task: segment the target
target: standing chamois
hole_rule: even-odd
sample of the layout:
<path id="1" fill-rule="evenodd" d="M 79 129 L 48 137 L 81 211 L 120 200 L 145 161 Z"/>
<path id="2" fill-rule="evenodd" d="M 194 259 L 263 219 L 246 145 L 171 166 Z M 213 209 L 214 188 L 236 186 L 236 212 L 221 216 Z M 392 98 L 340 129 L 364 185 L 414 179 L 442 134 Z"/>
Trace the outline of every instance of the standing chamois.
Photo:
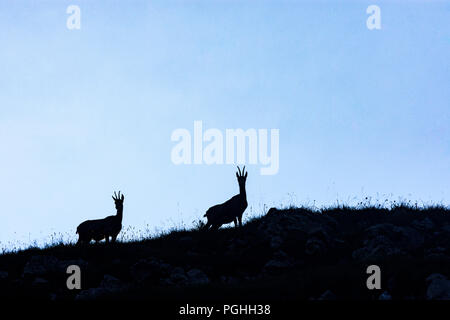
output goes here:
<path id="1" fill-rule="evenodd" d="M 122 227 L 123 210 L 124 194 L 120 195 L 120 190 L 118 195 L 114 192 L 113 200 L 114 200 L 117 213 L 115 216 L 109 216 L 103 219 L 93 220 L 89 220 L 84 222 L 79 225 L 77 229 L 77 233 L 79 236 L 78 244 L 88 243 L 92 240 L 98 242 L 105 239 L 106 243 L 109 243 L 109 239 L 111 236 L 111 241 L 115 242 L 117 237 L 120 232 Z"/>
<path id="2" fill-rule="evenodd" d="M 234 221 L 236 228 L 238 225 L 238 220 L 240 228 L 242 225 L 242 216 L 248 205 L 247 200 L 245 186 L 246 181 L 248 173 L 249 172 L 245 172 L 245 167 L 244 165 L 242 172 L 238 166 L 238 172 L 236 172 L 236 176 L 239 184 L 240 193 L 222 204 L 216 205 L 208 209 L 204 216 L 207 217 L 208 221 L 204 228 L 207 230 L 211 227 L 211 229 L 218 229 L 224 224 L 230 223 Z"/>

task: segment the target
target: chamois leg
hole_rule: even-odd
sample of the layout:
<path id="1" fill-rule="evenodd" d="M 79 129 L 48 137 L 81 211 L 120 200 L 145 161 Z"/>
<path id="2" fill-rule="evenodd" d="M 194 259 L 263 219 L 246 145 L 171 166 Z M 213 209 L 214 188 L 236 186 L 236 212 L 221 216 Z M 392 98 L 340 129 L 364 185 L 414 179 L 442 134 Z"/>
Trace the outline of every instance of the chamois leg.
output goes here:
<path id="1" fill-rule="evenodd" d="M 234 218 L 234 221 L 235 229 L 238 225 L 238 219 L 236 218 Z"/>
<path id="2" fill-rule="evenodd" d="M 113 243 L 115 243 L 117 238 L 117 235 L 113 235 L 111 241 Z"/>
<path id="3" fill-rule="evenodd" d="M 105 239 L 106 244 L 110 243 L 109 242 L 109 236 L 106 236 Z"/>
<path id="4" fill-rule="evenodd" d="M 240 216 L 238 217 L 239 221 L 239 227 L 242 227 L 242 216 Z"/>

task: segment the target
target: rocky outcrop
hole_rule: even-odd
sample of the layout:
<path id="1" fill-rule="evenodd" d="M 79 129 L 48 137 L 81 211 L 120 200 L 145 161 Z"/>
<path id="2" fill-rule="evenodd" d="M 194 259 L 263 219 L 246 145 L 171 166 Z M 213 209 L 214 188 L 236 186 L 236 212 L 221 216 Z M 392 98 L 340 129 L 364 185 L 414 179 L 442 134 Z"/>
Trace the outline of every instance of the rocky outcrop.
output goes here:
<path id="1" fill-rule="evenodd" d="M 8 279 L 9 274 L 7 273 L 9 272 L 1 271 L 0 272 L 0 281 Z"/>
<path id="2" fill-rule="evenodd" d="M 75 300 L 92 300 L 105 299 L 113 296 L 117 294 L 122 293 L 127 290 L 129 286 L 118 279 L 110 275 L 105 275 L 99 287 L 95 288 L 91 288 L 86 290 L 82 290 L 77 296 L 76 294 Z"/>
<path id="3" fill-rule="evenodd" d="M 210 281 L 208 277 L 202 270 L 196 269 L 191 269 L 186 273 L 187 277 L 186 284 L 189 285 L 193 286 L 202 285 L 208 284 Z"/>
<path id="4" fill-rule="evenodd" d="M 159 259 L 151 257 L 153 258 L 142 259 L 135 264 L 131 267 L 130 272 L 135 282 L 139 284 L 147 284 L 145 283 L 158 284 L 161 280 L 169 277 L 172 270 L 172 266 L 166 263 Z"/>
<path id="5" fill-rule="evenodd" d="M 76 265 L 84 269 L 87 267 L 87 262 L 81 259 L 67 260 L 60 260 L 53 256 L 36 255 L 31 257 L 25 265 L 23 270 L 22 277 L 25 278 L 33 278 L 57 273 L 61 274 L 65 274 L 67 269 L 71 265 Z"/>
<path id="6" fill-rule="evenodd" d="M 422 247 L 424 243 L 424 236 L 414 229 L 409 227 L 399 227 L 388 223 L 372 226 L 365 230 L 365 236 L 363 242 L 363 246 L 353 252 L 353 258 L 360 261 L 375 262 L 382 259 L 405 256 Z"/>
<path id="7" fill-rule="evenodd" d="M 428 284 L 427 290 L 426 292 L 426 296 L 428 300 L 450 300 L 450 281 L 446 277 L 441 274 L 431 274 L 426 280 Z"/>
<path id="8" fill-rule="evenodd" d="M 330 290 L 328 290 L 324 292 L 317 300 L 324 301 L 336 300 L 337 298 L 335 294 Z"/>

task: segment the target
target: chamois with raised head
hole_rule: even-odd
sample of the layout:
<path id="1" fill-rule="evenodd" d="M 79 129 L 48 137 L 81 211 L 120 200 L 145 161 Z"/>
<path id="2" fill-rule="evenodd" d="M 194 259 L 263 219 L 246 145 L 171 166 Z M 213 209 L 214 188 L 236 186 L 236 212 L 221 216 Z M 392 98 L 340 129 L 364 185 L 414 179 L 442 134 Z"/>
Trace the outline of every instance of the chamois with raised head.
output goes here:
<path id="1" fill-rule="evenodd" d="M 116 215 L 110 216 L 103 219 L 93 220 L 88 220 L 80 224 L 77 228 L 77 233 L 79 236 L 78 244 L 88 243 L 92 240 L 98 242 L 104 239 L 108 244 L 111 236 L 111 242 L 115 242 L 117 237 L 120 232 L 122 228 L 123 209 L 124 195 L 120 195 L 120 190 L 118 195 L 114 192 L 113 198 L 117 212 Z"/>
<path id="2" fill-rule="evenodd" d="M 206 231 L 208 228 L 214 229 L 218 229 L 224 224 L 234 222 L 236 228 L 238 225 L 238 221 L 241 228 L 242 224 L 242 216 L 248 205 L 247 201 L 245 185 L 248 173 L 249 172 L 245 172 L 245 167 L 244 165 L 242 172 L 238 166 L 238 172 L 236 172 L 236 176 L 239 184 L 240 193 L 222 204 L 216 205 L 208 209 L 205 215 L 204 215 L 208 220 L 205 226 Z"/>

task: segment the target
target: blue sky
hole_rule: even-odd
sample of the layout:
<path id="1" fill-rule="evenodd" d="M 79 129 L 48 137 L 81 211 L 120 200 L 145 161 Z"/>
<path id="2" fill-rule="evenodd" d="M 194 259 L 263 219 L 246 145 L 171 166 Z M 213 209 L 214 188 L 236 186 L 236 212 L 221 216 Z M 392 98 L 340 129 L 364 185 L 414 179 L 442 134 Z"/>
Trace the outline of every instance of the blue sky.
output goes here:
<path id="1" fill-rule="evenodd" d="M 280 129 L 280 169 L 276 176 L 260 176 L 258 166 L 248 166 L 247 192 L 249 201 L 248 214 L 260 214 L 264 207 L 314 203 L 319 206 L 344 201 L 350 202 L 369 196 L 397 200 L 399 196 L 415 201 L 450 203 L 450 58 L 450 3 L 446 1 L 55 1 L 7 1 L 0 2 L 0 192 L 2 196 L 0 234 L 0 248 L 14 243 L 29 244 L 34 240 L 47 239 L 55 232 L 74 239 L 76 226 L 86 219 L 99 218 L 115 213 L 111 193 L 120 189 L 125 195 L 124 225 L 142 229 L 167 228 L 199 219 L 210 206 L 224 201 L 238 192 L 234 165 L 174 165 L 171 160 L 171 133 L 178 128 L 193 130 L 194 120 L 201 120 L 205 129 L 252 128 Z M 381 7 L 382 30 L 368 30 L 366 8 L 373 3 Z M 68 30 L 66 7 L 73 3 L 81 8 L 81 30 Z"/>

